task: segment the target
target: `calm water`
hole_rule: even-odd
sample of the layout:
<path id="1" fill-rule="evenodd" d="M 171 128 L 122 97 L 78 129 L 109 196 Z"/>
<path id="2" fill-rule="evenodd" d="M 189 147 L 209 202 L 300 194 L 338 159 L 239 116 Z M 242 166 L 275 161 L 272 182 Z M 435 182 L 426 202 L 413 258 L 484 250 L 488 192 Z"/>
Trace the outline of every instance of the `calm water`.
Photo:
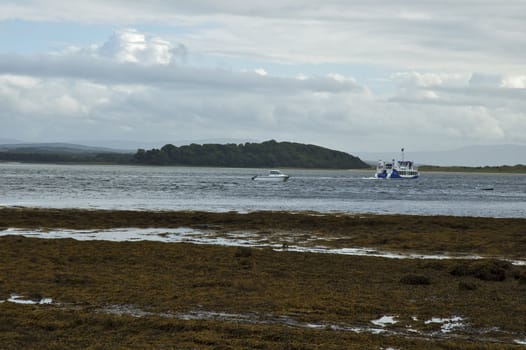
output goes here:
<path id="1" fill-rule="evenodd" d="M 373 171 L 286 170 L 291 177 L 287 183 L 252 182 L 251 175 L 267 173 L 262 169 L 111 166 L 28 164 L 3 163 L 0 167 L 0 205 L 63 208 L 69 207 L 115 209 L 194 210 L 220 211 L 287 210 L 310 210 L 326 212 L 390 213 L 501 217 L 526 217 L 526 175 L 423 173 L 419 180 L 382 180 L 368 179 Z M 483 188 L 494 188 L 490 192 Z"/>

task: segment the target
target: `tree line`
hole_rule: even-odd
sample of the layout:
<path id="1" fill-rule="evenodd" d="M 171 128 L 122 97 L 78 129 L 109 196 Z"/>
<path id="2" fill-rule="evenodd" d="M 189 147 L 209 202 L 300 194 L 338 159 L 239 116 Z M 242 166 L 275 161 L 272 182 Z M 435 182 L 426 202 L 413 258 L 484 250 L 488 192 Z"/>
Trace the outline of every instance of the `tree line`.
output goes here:
<path id="1" fill-rule="evenodd" d="M 135 162 L 140 164 L 163 165 L 206 166 L 231 167 L 285 167 L 338 169 L 359 168 L 369 168 L 369 166 L 358 158 L 347 153 L 328 149 L 319 146 L 289 142 L 278 142 L 272 140 L 260 143 L 230 144 L 205 144 L 201 145 L 195 144 L 177 147 L 171 144 L 164 145 L 162 148 L 149 150 L 139 149 L 133 158 Z"/>

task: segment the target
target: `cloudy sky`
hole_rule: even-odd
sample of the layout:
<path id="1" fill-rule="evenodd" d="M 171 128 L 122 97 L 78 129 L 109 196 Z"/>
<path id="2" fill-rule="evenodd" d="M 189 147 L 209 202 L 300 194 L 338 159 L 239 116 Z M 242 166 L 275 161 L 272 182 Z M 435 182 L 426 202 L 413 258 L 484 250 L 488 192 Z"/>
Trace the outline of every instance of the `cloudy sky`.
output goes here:
<path id="1" fill-rule="evenodd" d="M 526 145 L 526 4 L 523 0 L 483 1 L 271 0 L 252 2 L 238 0 L 146 1 L 116 0 L 67 1 L 59 0 L 0 0 L 0 139 L 14 139 L 29 142 L 72 142 L 108 144 L 109 140 L 135 140 L 147 144 L 209 139 L 226 139 L 259 141 L 274 139 L 316 144 L 349 152 L 397 150 L 401 147 L 416 151 L 450 149 L 467 145 L 508 144 Z"/>

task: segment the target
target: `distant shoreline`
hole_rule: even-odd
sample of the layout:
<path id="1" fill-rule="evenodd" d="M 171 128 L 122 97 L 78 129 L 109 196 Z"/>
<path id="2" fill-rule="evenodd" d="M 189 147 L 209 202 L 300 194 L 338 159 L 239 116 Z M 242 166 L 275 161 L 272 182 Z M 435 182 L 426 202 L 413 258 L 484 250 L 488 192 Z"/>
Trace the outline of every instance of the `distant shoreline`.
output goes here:
<path id="1" fill-rule="evenodd" d="M 419 170 L 425 172 L 447 172 L 482 173 L 493 173 L 500 174 L 498 173 L 517 174 L 526 174 L 526 165 L 518 164 L 519 165 L 509 166 L 505 165 L 501 166 L 488 166 L 478 167 L 456 166 L 435 166 L 423 165 L 418 167 Z"/>
<path id="2" fill-rule="evenodd" d="M 77 161 L 35 161 L 13 160 L 4 160 L 0 159 L 0 164 L 45 164 L 68 165 L 100 165 L 117 166 L 121 165 L 126 166 L 151 166 L 174 167 L 209 168 L 219 168 L 256 169 L 266 169 L 270 167 L 250 167 L 202 165 L 164 165 L 116 162 Z M 526 174 L 526 165 L 519 164 L 514 166 L 488 166 L 478 167 L 456 166 L 436 166 L 424 165 L 417 167 L 421 172 L 476 173 L 501 174 Z M 278 166 L 274 168 L 287 169 L 324 170 L 349 170 L 374 171 L 375 167 L 365 168 L 311 168 L 284 166 Z"/>
<path id="3" fill-rule="evenodd" d="M 370 168 L 366 163 L 351 154 L 314 145 L 289 142 L 278 142 L 274 140 L 270 140 L 260 143 L 231 144 L 206 144 L 202 145 L 194 144 L 179 147 L 169 144 L 165 145 L 159 149 L 155 148 L 150 150 L 138 149 L 136 153 L 86 152 L 68 148 L 56 149 L 23 148 L 6 151 L 0 151 L 0 160 L 45 163 L 77 163 L 132 164 L 157 165 L 234 167 L 239 168 L 297 168 L 322 168 L 333 169 Z"/>

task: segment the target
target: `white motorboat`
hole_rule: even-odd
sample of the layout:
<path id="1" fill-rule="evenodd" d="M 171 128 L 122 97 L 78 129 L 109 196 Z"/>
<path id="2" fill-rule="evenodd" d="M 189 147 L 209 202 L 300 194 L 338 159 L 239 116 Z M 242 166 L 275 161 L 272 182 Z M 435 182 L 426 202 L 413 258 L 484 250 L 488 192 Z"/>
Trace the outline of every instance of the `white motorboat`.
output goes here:
<path id="1" fill-rule="evenodd" d="M 266 175 L 257 175 L 252 177 L 252 180 L 263 181 L 281 181 L 283 182 L 288 180 L 289 179 L 289 175 L 284 174 L 279 170 L 270 170 L 268 174 Z"/>

